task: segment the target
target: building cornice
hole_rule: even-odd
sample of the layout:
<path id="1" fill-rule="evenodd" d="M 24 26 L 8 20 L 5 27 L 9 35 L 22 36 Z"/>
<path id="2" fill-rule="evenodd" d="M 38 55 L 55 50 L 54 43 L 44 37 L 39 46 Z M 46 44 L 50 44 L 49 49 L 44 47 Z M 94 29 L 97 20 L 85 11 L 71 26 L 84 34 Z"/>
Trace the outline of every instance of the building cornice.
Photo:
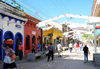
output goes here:
<path id="1" fill-rule="evenodd" d="M 20 17 L 12 14 L 5 11 L 0 10 L 0 13 L 3 14 L 16 18 L 20 20 L 27 21 L 27 19 L 25 18 Z"/>

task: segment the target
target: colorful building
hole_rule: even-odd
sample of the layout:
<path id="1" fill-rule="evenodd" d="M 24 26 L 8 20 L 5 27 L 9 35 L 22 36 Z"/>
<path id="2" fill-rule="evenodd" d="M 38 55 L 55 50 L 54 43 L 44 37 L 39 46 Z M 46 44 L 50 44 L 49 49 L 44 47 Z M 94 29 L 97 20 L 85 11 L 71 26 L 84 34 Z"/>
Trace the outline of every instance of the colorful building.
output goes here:
<path id="1" fill-rule="evenodd" d="M 48 24 L 49 28 L 45 29 L 43 29 L 43 43 L 46 44 L 53 43 L 55 47 L 59 41 L 60 42 L 62 43 L 62 34 L 63 34 L 61 29 L 58 29 L 60 28 L 55 26 L 60 26 L 62 26 L 57 24 L 59 23 L 54 22 L 50 22 L 52 23 Z M 53 25 L 53 26 L 52 27 L 52 25 Z M 63 27 L 61 27 L 61 28 L 62 28 Z"/>
<path id="2" fill-rule="evenodd" d="M 1 1 L 0 4 L 2 3 L 3 6 L 4 4 L 4 6 L 0 8 L 0 60 L 3 59 L 4 55 L 4 50 L 2 50 L 1 46 L 3 41 L 7 39 L 9 39 L 13 40 L 13 42 L 11 46 L 11 47 L 15 52 L 17 56 L 18 52 L 18 41 L 17 41 L 18 39 L 21 43 L 22 41 L 22 45 L 24 43 L 23 39 L 24 41 L 24 22 L 28 20 L 24 18 L 20 15 L 19 17 L 19 15 L 20 13 L 16 11 L 17 12 L 14 11 L 14 12 L 10 10 L 16 10 L 18 9 L 12 8 L 13 7 L 7 4 L 2 2 Z"/>
<path id="3" fill-rule="evenodd" d="M 35 47 L 35 51 L 37 51 L 37 45 L 40 44 L 41 46 L 41 29 L 36 27 L 36 24 L 39 24 L 37 23 L 41 21 L 27 14 L 25 14 L 25 18 L 29 19 L 28 20 L 28 22 L 27 20 L 24 26 L 24 54 L 27 55 L 27 54 L 32 52 L 32 45 L 33 43 Z"/>

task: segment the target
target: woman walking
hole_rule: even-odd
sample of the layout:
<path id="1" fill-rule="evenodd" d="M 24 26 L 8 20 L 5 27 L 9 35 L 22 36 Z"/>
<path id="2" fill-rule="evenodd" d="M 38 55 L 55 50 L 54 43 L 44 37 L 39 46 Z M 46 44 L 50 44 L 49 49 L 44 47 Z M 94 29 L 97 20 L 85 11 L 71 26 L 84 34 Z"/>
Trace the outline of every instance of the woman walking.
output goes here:
<path id="1" fill-rule="evenodd" d="M 15 56 L 16 58 L 14 50 L 11 48 L 9 47 L 12 45 L 5 45 L 5 48 L 2 43 L 2 47 L 5 51 L 5 56 L 4 60 L 3 69 L 8 69 L 8 68 L 12 69 L 17 67 L 15 61 Z"/>

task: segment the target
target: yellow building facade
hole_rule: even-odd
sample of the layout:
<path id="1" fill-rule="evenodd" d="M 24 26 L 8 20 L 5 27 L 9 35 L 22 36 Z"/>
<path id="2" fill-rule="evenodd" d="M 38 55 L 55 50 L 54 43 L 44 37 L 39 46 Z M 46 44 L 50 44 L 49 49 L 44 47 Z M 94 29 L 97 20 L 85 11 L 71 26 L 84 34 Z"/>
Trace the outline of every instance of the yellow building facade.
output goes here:
<path id="1" fill-rule="evenodd" d="M 62 31 L 57 28 L 53 27 L 52 28 L 48 30 L 44 30 L 43 33 L 43 43 L 46 44 L 53 43 L 55 46 L 57 43 L 57 41 L 61 41 L 62 39 L 62 35 L 63 35 Z"/>

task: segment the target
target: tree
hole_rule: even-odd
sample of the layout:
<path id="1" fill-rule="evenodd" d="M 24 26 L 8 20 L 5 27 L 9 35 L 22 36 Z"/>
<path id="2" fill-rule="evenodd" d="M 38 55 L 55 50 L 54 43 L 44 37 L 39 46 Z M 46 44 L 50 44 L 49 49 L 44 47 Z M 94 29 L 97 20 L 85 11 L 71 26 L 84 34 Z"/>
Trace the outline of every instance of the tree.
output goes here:
<path id="1" fill-rule="evenodd" d="M 21 5 L 20 4 L 15 1 L 17 0 L 11 0 L 11 4 L 15 6 L 14 7 L 20 11 L 24 11 L 24 9 L 21 9 Z"/>
<path id="2" fill-rule="evenodd" d="M 82 38 L 88 40 L 93 39 L 93 36 L 90 34 L 83 34 Z"/>

